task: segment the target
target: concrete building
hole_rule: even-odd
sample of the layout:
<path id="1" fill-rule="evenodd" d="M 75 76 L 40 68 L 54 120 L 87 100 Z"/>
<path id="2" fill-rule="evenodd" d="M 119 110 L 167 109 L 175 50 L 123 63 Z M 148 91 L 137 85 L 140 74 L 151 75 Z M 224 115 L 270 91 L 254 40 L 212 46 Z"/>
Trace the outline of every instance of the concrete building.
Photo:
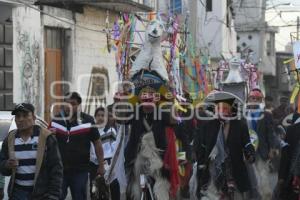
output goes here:
<path id="1" fill-rule="evenodd" d="M 198 32 L 198 42 L 201 49 L 208 49 L 209 56 L 214 60 L 218 62 L 222 58 L 228 59 L 235 55 L 236 55 L 236 32 L 234 28 L 234 14 L 232 8 L 232 0 L 223 1 L 225 0 L 207 0 L 205 1 L 198 1 L 198 13 L 197 21 L 199 21 Z"/>
<path id="2" fill-rule="evenodd" d="M 231 0 L 226 1 L 222 0 L 200 0 L 202 1 L 194 0 L 166 0 L 164 1 L 159 1 L 158 10 L 166 11 L 168 7 L 173 11 L 175 7 L 176 12 L 181 11 L 179 12 L 184 18 L 188 13 L 189 17 L 189 30 L 193 37 L 193 41 L 195 41 L 195 46 L 202 54 L 210 57 L 215 65 L 223 58 L 229 58 L 236 54 L 236 33 L 234 27 L 234 19 Z"/>
<path id="3" fill-rule="evenodd" d="M 248 60 L 257 65 L 264 78 L 263 79 L 264 85 L 273 84 L 266 81 L 270 79 L 269 75 L 272 77 L 276 75 L 275 34 L 279 29 L 268 25 L 265 19 L 265 12 L 267 8 L 265 0 L 235 0 L 233 5 L 234 9 L 235 16 L 235 26 L 237 33 L 237 51 L 241 56 L 243 58 Z"/>
<path id="4" fill-rule="evenodd" d="M 13 94 L 13 101 L 9 100 L 9 96 L 7 101 L 17 103 L 24 101 L 33 103 L 37 109 L 37 113 L 49 121 L 50 113 L 53 104 L 62 101 L 64 93 L 69 90 L 78 91 L 83 97 L 83 105 L 82 109 L 86 110 L 88 101 L 95 95 L 100 96 L 100 104 L 104 105 L 112 103 L 112 94 L 114 91 L 114 83 L 118 81 L 115 64 L 115 52 L 107 52 L 107 39 L 105 31 L 105 24 L 107 16 L 107 11 L 109 11 L 109 20 L 111 26 L 119 12 L 136 11 L 149 11 L 154 10 L 157 2 L 152 0 L 136 1 L 127 0 L 123 1 L 114 0 L 106 1 L 101 0 L 82 1 L 72 0 L 68 1 L 52 0 L 40 0 L 35 2 L 29 1 L 23 1 L 28 3 L 17 4 L 11 7 L 11 13 L 13 28 L 13 43 L 9 42 L 10 46 L 5 46 L 13 55 L 13 59 L 7 61 L 6 70 L 13 71 L 13 93 L 10 81 L 7 85 L 9 94 Z M 0 101 L 3 92 L 1 82 L 0 83 Z M 102 79 L 101 81 L 94 79 L 92 75 L 96 75 Z M 5 54 L 9 59 L 9 51 Z M 8 80 L 12 80 L 12 78 L 5 78 Z M 104 77 L 109 81 L 105 82 Z M 10 63 L 14 59 L 14 64 Z M 5 109 L 10 109 L 6 105 Z M 92 112 L 92 108 L 87 110 Z"/>
<path id="5" fill-rule="evenodd" d="M 290 96 L 294 86 L 296 84 L 294 79 L 293 78 L 289 76 L 288 72 L 291 68 L 290 64 L 284 64 L 284 61 L 291 59 L 293 57 L 293 53 L 291 52 L 276 52 L 276 75 L 274 76 L 266 76 L 264 81 L 269 83 L 265 85 L 266 92 L 267 91 L 268 91 L 268 95 L 273 97 L 274 101 L 274 103 L 278 105 L 279 104 L 279 100 L 281 96 L 285 96 L 289 97 Z M 292 65 L 294 61 L 293 60 L 291 64 Z"/>

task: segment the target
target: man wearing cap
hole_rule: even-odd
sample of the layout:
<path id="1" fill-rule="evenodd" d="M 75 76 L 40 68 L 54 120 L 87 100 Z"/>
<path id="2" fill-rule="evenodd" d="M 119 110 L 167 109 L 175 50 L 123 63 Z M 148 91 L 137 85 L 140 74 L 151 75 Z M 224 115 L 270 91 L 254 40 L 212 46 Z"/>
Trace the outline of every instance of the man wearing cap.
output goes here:
<path id="1" fill-rule="evenodd" d="M 256 88 L 251 90 L 248 96 L 248 105 L 247 116 L 248 126 L 250 130 L 254 131 L 257 135 L 258 140 L 257 153 L 257 160 L 255 164 L 258 181 L 258 188 L 260 192 L 263 199 L 270 199 L 272 195 L 272 192 L 275 186 L 276 179 L 275 172 L 271 171 L 271 167 L 270 162 L 274 157 L 278 155 L 278 151 L 276 149 L 279 144 L 278 140 L 275 135 L 274 128 L 272 113 L 265 110 L 265 108 L 263 104 L 264 96 L 260 89 Z"/>
<path id="2" fill-rule="evenodd" d="M 11 177 L 8 191 L 10 199 L 15 200 L 40 199 L 58 199 L 61 193 L 63 168 L 57 142 L 55 137 L 49 131 L 34 124 L 36 118 L 34 112 L 34 105 L 27 103 L 21 103 L 16 106 L 11 115 L 15 115 L 15 119 L 17 130 L 11 131 L 4 141 L 0 155 L 0 170 L 3 175 Z"/>
<path id="3" fill-rule="evenodd" d="M 61 199 L 65 199 L 69 188 L 73 199 L 76 200 L 87 200 L 87 188 L 89 167 L 90 155 L 90 149 L 91 141 L 94 146 L 96 155 L 99 162 L 99 166 L 97 170 L 97 175 L 104 176 L 104 168 L 103 151 L 98 130 L 95 125 L 93 117 L 85 113 L 81 112 L 80 107 L 82 100 L 80 96 L 77 92 L 73 92 L 65 94 L 65 101 L 63 107 L 58 115 L 51 121 L 51 130 L 55 131 L 59 146 L 59 149 L 61 153 L 64 169 L 64 176 Z"/>

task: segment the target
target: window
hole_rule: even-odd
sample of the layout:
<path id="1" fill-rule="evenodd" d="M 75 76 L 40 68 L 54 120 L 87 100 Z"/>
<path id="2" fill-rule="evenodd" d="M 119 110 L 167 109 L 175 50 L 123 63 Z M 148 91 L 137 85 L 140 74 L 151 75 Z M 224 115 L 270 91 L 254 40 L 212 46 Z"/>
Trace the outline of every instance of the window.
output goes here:
<path id="1" fill-rule="evenodd" d="M 182 12 L 182 0 L 171 0 L 171 9 L 172 13 L 177 14 L 181 14 Z"/>
<path id="2" fill-rule="evenodd" d="M 13 58 L 12 49 L 10 48 L 4 48 L 0 47 L 0 67 L 12 67 L 13 63 Z"/>
<path id="3" fill-rule="evenodd" d="M 63 36 L 63 32 L 64 33 L 62 29 L 61 29 L 46 27 L 45 31 L 46 43 L 46 48 L 55 49 L 61 49 L 62 47 L 64 34 Z"/>
<path id="4" fill-rule="evenodd" d="M 4 73 L 5 81 L 5 89 L 6 89 L 8 90 L 13 88 L 13 75 L 12 71 L 7 71 Z"/>
<path id="5" fill-rule="evenodd" d="M 3 43 L 4 41 L 4 25 L 0 24 L 0 43 Z"/>
<path id="6" fill-rule="evenodd" d="M 0 67 L 4 66 L 4 48 L 0 48 Z"/>
<path id="7" fill-rule="evenodd" d="M 7 67 L 11 67 L 13 64 L 13 56 L 12 49 L 10 48 L 5 48 L 5 66 Z"/>
<path id="8" fill-rule="evenodd" d="M 5 27 L 5 43 L 8 44 L 12 44 L 13 42 L 13 30 L 12 25 L 8 24 L 6 24 Z"/>
<path id="9" fill-rule="evenodd" d="M 206 0 L 206 10 L 207 12 L 211 12 L 212 10 L 212 0 Z"/>
<path id="10" fill-rule="evenodd" d="M 0 90 L 1 90 L 5 89 L 4 80 L 5 80 L 4 77 L 4 71 L 0 71 Z"/>

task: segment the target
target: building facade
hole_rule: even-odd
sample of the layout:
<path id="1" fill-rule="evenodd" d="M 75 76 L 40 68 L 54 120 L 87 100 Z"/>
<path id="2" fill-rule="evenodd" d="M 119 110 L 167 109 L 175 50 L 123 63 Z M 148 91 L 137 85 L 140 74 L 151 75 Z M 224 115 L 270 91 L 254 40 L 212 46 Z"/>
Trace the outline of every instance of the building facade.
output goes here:
<path id="1" fill-rule="evenodd" d="M 232 7 L 233 3 L 231 0 L 222 1 L 224 0 L 207 0 L 203 1 L 197 1 L 198 7 L 197 21 L 199 22 L 198 29 L 199 36 L 197 42 L 198 40 L 199 45 L 203 52 L 208 51 L 209 55 L 213 60 L 217 61 L 223 58 L 228 59 L 236 55 L 236 32 L 234 26 L 234 20 L 235 20 L 233 11 Z"/>
<path id="2" fill-rule="evenodd" d="M 11 13 L 13 27 L 12 34 L 13 41 L 10 48 L 6 47 L 12 51 L 12 56 L 13 64 L 8 61 L 4 68 L 13 71 L 13 83 L 8 83 L 9 92 L 13 95 L 13 99 L 8 102 L 18 103 L 25 101 L 33 103 L 36 107 L 38 115 L 49 121 L 51 115 L 57 106 L 63 99 L 63 94 L 67 91 L 77 91 L 82 95 L 83 99 L 82 109 L 93 114 L 93 109 L 97 106 L 110 104 L 113 100 L 112 96 L 116 88 L 114 86 L 118 79 L 116 70 L 115 51 L 108 52 L 107 45 L 106 23 L 108 20 L 110 29 L 119 12 L 138 11 L 150 11 L 155 9 L 156 4 L 153 0 L 143 1 L 83 1 L 67 1 L 42 0 L 38 1 L 19 4 L 12 6 Z M 0 81 L 0 101 L 2 90 Z M 5 109 L 10 109 L 6 105 Z M 97 95 L 98 101 L 95 100 Z M 1 62 L 0 69 L 2 69 Z"/>
<path id="3" fill-rule="evenodd" d="M 257 66 L 264 76 L 275 76 L 276 72 L 276 62 L 275 35 L 278 31 L 276 27 L 269 26 L 265 19 L 265 13 L 267 8 L 265 0 L 242 0 L 244 1 L 234 0 L 234 10 L 236 17 L 235 23 L 235 27 L 237 32 L 237 51 L 241 56 L 243 58 L 248 60 L 257 65 Z"/>
<path id="4" fill-rule="evenodd" d="M 200 54 L 211 58 L 211 59 L 215 65 L 223 58 L 228 59 L 235 55 L 236 55 L 236 32 L 234 28 L 234 15 L 232 7 L 233 3 L 231 0 L 223 1 L 225 0 L 206 0 L 202 1 L 178 0 L 166 0 L 158 2 L 158 10 L 165 11 L 169 9 L 175 10 L 177 14 L 179 10 L 183 20 L 186 15 L 189 15 L 189 31 L 193 37 L 193 41 L 195 41 L 195 45 L 198 50 Z"/>
<path id="5" fill-rule="evenodd" d="M 285 96 L 288 97 L 290 96 L 294 86 L 296 84 L 296 80 L 294 80 L 293 75 L 293 73 L 288 73 L 291 69 L 291 65 L 294 65 L 294 60 L 290 63 L 285 64 L 285 61 L 289 60 L 293 57 L 293 53 L 291 52 L 286 51 L 284 52 L 276 52 L 276 75 L 274 76 L 267 76 L 265 77 L 265 81 L 269 83 L 265 85 L 266 91 L 268 91 L 268 95 L 272 97 L 274 99 L 274 103 L 279 106 L 279 100 L 281 96 Z"/>

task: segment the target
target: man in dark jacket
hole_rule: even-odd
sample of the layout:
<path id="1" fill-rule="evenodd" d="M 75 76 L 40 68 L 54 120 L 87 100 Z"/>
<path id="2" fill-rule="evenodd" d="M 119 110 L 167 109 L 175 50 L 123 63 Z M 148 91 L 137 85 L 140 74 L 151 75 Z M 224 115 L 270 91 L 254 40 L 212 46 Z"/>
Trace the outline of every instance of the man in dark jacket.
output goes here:
<path id="1" fill-rule="evenodd" d="M 54 200 L 59 198 L 60 196 L 62 184 L 63 168 L 57 142 L 54 136 L 46 129 L 34 125 L 35 118 L 33 105 L 26 103 L 21 103 L 16 106 L 12 113 L 15 117 L 17 128 L 17 130 L 10 132 L 8 136 L 4 141 L 0 156 L 0 172 L 6 176 L 11 176 L 9 187 L 9 197 L 13 200 L 23 200 L 32 199 L 37 200 L 52 199 Z"/>
<path id="2" fill-rule="evenodd" d="M 198 156 L 198 165 L 201 170 L 197 172 L 200 173 L 199 180 L 202 187 L 202 191 L 207 189 L 208 195 L 214 193 L 222 196 L 212 198 L 227 197 L 233 194 L 237 199 L 241 199 L 245 197 L 246 193 L 250 191 L 250 182 L 244 160 L 244 156 L 251 164 L 255 159 L 254 149 L 250 141 L 247 125 L 243 120 L 225 120 L 220 117 L 219 119 L 211 120 L 205 123 L 199 130 L 202 137 L 198 137 L 198 145 L 201 149 Z M 229 102 L 218 102 L 218 112 L 221 116 L 232 117 L 231 106 L 233 101 Z M 210 184 L 207 186 L 209 178 L 208 174 L 211 176 L 214 184 Z"/>
<path id="3" fill-rule="evenodd" d="M 249 93 L 248 100 L 248 111 L 247 115 L 248 119 L 248 126 L 252 131 L 256 133 L 258 139 L 257 154 L 257 159 L 255 164 L 257 180 L 257 186 L 252 186 L 259 189 L 259 192 L 263 199 L 270 199 L 274 188 L 275 187 L 276 175 L 271 169 L 270 161 L 280 153 L 275 149 L 279 147 L 279 141 L 275 135 L 274 130 L 274 126 L 272 114 L 271 112 L 265 110 L 264 106 L 262 105 L 264 96 L 260 89 L 254 89 Z"/>

